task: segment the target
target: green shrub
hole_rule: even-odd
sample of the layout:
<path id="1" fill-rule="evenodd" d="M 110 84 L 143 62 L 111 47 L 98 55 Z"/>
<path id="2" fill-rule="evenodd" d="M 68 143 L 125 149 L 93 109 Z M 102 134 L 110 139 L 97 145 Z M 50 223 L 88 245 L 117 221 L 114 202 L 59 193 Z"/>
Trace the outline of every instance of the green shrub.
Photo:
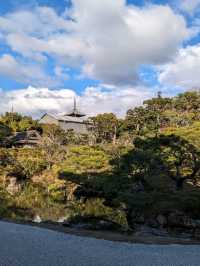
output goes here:
<path id="1" fill-rule="evenodd" d="M 71 205 L 69 209 L 68 207 L 69 217 L 77 217 L 75 216 L 83 217 L 87 217 L 104 218 L 104 219 L 112 221 L 120 225 L 125 228 L 127 228 L 128 227 L 125 213 L 123 211 L 111 208 L 104 205 L 104 201 L 105 200 L 96 198 L 97 199 L 89 199 L 85 202 L 81 201 L 78 201 L 71 203 Z"/>
<path id="2" fill-rule="evenodd" d="M 21 174 L 27 178 L 31 178 L 33 176 L 37 174 L 39 174 L 44 170 L 46 169 L 47 165 L 47 163 L 45 159 L 45 156 L 42 150 L 41 149 L 33 148 L 25 148 L 23 149 L 12 149 L 11 148 L 10 153 L 14 159 L 15 157 L 16 163 L 16 164 L 20 166 L 21 170 Z"/>
<path id="3" fill-rule="evenodd" d="M 51 199 L 56 202 L 64 202 L 66 199 L 66 186 L 64 182 L 59 180 L 58 181 L 53 183 L 48 186 L 48 193 Z"/>
<path id="4" fill-rule="evenodd" d="M 109 163 L 109 157 L 102 149 L 98 147 L 78 146 L 71 146 L 67 154 L 67 159 L 62 162 L 62 163 L 58 165 L 53 167 L 54 170 L 58 172 L 63 172 L 75 174 L 83 174 L 98 173 L 108 171 L 112 168 L 111 167 Z"/>

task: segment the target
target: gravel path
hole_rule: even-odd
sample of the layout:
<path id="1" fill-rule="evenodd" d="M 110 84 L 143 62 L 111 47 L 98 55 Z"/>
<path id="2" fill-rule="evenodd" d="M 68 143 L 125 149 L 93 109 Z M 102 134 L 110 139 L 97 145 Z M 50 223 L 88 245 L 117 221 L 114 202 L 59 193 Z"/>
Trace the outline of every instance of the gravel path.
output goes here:
<path id="1" fill-rule="evenodd" d="M 0 222 L 0 266 L 64 266 L 62 265 L 69 266 L 200 266 L 200 246 L 195 245 L 191 246 L 169 245 L 170 246 L 153 245 L 133 244 L 119 243 L 108 241 L 69 235 L 44 229 L 24 225 L 20 225 L 3 222 Z"/>

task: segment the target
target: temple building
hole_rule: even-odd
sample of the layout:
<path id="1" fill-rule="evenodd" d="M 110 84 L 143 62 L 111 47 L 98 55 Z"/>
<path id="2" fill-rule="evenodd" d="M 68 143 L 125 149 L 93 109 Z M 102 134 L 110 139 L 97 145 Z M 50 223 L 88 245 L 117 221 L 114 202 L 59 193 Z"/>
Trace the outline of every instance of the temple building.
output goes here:
<path id="1" fill-rule="evenodd" d="M 77 109 L 76 101 L 74 98 L 74 106 L 72 111 L 63 115 L 45 114 L 42 117 L 39 121 L 39 123 L 44 124 L 54 124 L 60 126 L 62 129 L 66 131 L 70 130 L 74 130 L 75 133 L 80 134 L 86 134 L 88 133 L 89 123 L 88 123 L 86 115 L 82 113 Z"/>

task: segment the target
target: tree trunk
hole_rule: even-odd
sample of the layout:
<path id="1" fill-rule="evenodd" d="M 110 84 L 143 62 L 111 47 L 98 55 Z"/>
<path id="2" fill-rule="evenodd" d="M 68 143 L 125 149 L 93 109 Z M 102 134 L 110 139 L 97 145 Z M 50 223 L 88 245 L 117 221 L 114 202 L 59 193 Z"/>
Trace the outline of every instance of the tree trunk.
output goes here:
<path id="1" fill-rule="evenodd" d="M 117 144 L 116 143 L 116 139 L 117 131 L 117 127 L 115 126 L 113 138 L 113 145 Z"/>

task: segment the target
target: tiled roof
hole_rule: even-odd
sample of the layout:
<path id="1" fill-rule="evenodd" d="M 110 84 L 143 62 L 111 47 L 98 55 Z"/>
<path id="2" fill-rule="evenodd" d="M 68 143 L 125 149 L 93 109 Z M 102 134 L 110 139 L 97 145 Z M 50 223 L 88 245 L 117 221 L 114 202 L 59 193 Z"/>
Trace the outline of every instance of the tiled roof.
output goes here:
<path id="1" fill-rule="evenodd" d="M 87 117 L 75 117 L 63 115 L 59 115 L 49 114 L 48 115 L 59 121 L 74 122 L 78 123 L 82 123 L 86 121 L 87 119 Z"/>

